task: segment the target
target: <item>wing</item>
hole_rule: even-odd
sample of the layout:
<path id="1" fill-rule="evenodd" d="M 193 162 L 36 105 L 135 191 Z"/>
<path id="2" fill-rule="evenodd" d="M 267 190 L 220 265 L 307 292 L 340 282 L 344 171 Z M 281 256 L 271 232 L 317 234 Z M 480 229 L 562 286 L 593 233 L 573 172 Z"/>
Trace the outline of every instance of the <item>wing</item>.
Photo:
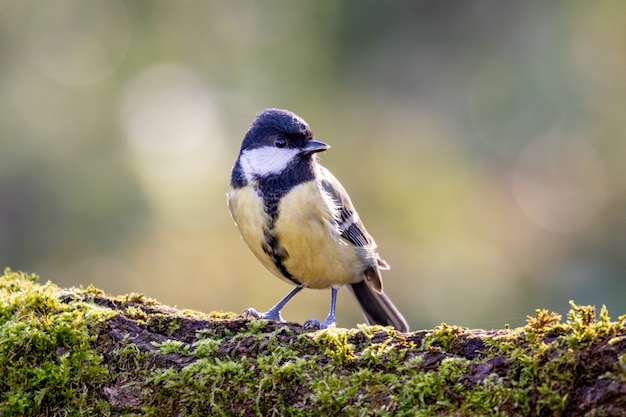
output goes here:
<path id="1" fill-rule="evenodd" d="M 337 227 L 341 236 L 356 246 L 375 249 L 376 245 L 373 239 L 366 230 L 359 217 L 347 193 L 343 187 L 339 182 L 327 169 L 321 167 L 321 172 L 320 181 L 322 188 L 332 199 L 338 212 L 336 219 Z"/>
<path id="2" fill-rule="evenodd" d="M 338 213 L 336 219 L 337 227 L 341 237 L 356 246 L 364 249 L 372 263 L 364 272 L 367 282 L 378 292 L 382 292 L 382 279 L 379 269 L 389 269 L 388 264 L 377 255 L 376 248 L 376 244 L 372 236 L 368 233 L 354 208 L 349 196 L 343 187 L 335 177 L 326 169 L 320 166 L 320 181 L 322 188 L 331 198 L 335 204 Z"/>

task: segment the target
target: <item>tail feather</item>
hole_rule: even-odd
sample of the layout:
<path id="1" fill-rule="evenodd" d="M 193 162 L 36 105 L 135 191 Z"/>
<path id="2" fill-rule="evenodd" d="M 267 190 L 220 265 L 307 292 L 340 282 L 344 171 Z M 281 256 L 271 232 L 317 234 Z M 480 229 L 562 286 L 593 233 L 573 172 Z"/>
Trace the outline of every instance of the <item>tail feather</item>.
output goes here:
<path id="1" fill-rule="evenodd" d="M 362 310 L 368 324 L 375 324 L 387 326 L 392 326 L 401 332 L 409 332 L 409 326 L 403 316 L 386 295 L 382 292 L 377 292 L 367 284 L 366 280 L 361 282 L 349 284 L 346 287 L 352 294 L 359 304 Z"/>

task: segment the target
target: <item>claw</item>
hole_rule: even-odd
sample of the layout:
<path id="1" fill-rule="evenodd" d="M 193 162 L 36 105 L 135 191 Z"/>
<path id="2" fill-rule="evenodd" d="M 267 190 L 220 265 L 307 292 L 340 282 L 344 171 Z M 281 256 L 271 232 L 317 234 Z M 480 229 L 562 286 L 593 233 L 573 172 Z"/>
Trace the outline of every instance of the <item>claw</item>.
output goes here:
<path id="1" fill-rule="evenodd" d="M 253 308 L 247 308 L 242 312 L 246 318 L 252 318 L 269 320 L 273 321 L 284 322 L 284 321 L 279 311 L 272 309 L 266 312 L 262 313 Z"/>
<path id="2" fill-rule="evenodd" d="M 322 323 L 316 319 L 310 319 L 306 321 L 302 326 L 309 329 L 323 329 L 332 328 L 336 327 L 336 321 L 335 312 L 336 300 L 338 288 L 336 287 L 332 287 L 331 298 L 330 310 L 328 315 Z"/>
<path id="3" fill-rule="evenodd" d="M 246 319 L 251 318 L 261 318 L 261 316 L 263 315 L 253 308 L 248 308 L 244 310 L 243 310 L 241 314 L 245 314 L 244 315 Z"/>
<path id="4" fill-rule="evenodd" d="M 319 329 L 319 330 L 323 329 L 332 328 L 336 327 L 336 320 L 334 315 L 330 315 L 322 322 L 316 319 L 310 319 L 304 322 L 303 327 L 309 329 Z"/>
<path id="5" fill-rule="evenodd" d="M 308 320 L 303 323 L 303 327 L 307 329 L 321 329 L 322 327 L 322 323 L 318 320 L 313 318 Z"/>
<path id="6" fill-rule="evenodd" d="M 259 312 L 253 308 L 246 309 L 242 312 L 245 316 L 247 318 L 253 317 L 254 318 L 262 319 L 280 322 L 284 322 L 284 321 L 281 315 L 281 310 L 288 301 L 304 287 L 300 285 L 293 289 L 275 305 L 271 309 L 266 312 L 262 313 Z"/>

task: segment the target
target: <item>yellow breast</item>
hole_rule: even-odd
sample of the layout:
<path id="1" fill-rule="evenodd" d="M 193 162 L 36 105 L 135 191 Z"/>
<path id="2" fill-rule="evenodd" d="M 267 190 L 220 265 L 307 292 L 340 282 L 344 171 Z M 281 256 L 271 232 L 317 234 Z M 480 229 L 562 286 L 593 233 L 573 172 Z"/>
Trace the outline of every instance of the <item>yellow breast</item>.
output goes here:
<path id="1" fill-rule="evenodd" d="M 334 285 L 342 285 L 355 281 L 366 267 L 365 255 L 363 249 L 350 244 L 340 237 L 335 225 L 332 204 L 326 195 L 321 192 L 316 182 L 312 181 L 297 186 L 281 199 L 273 229 L 278 239 L 278 243 L 287 251 L 287 256 L 283 261 L 283 265 L 291 275 L 307 287 L 314 288 L 328 288 Z M 239 228 L 243 238 L 256 256 L 270 271 L 280 278 L 285 279 L 270 257 L 263 250 L 262 243 L 271 218 L 264 211 L 263 199 L 249 186 L 229 192 L 229 206 L 233 217 Z"/>
<path id="2" fill-rule="evenodd" d="M 262 247 L 265 237 L 265 231 L 270 221 L 270 217 L 265 212 L 263 199 L 258 194 L 252 186 L 247 186 L 242 188 L 230 189 L 227 198 L 228 205 L 231 215 L 237 226 L 244 240 L 254 254 L 265 267 L 278 277 L 288 282 L 291 282 L 282 275 L 272 260 L 265 252 Z"/>
<path id="3" fill-rule="evenodd" d="M 275 225 L 281 244 L 287 251 L 289 255 L 284 263 L 289 272 L 310 288 L 327 288 L 334 285 L 342 285 L 355 281 L 356 277 L 363 271 L 365 267 L 358 248 L 339 237 L 333 217 L 335 213 L 331 209 L 332 205 L 325 194 L 322 194 L 316 182 L 312 181 L 300 185 L 291 190 L 281 201 L 279 208 L 279 215 Z"/>

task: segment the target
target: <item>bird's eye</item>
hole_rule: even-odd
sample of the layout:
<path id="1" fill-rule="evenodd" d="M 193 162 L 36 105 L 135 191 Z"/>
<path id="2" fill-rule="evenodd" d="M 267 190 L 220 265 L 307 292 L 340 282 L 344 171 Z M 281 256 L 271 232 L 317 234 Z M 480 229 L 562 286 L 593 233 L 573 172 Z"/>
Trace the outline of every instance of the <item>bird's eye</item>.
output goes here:
<path id="1" fill-rule="evenodd" d="M 274 142 L 275 147 L 280 148 L 284 148 L 287 144 L 287 140 L 283 137 L 277 137 Z"/>

